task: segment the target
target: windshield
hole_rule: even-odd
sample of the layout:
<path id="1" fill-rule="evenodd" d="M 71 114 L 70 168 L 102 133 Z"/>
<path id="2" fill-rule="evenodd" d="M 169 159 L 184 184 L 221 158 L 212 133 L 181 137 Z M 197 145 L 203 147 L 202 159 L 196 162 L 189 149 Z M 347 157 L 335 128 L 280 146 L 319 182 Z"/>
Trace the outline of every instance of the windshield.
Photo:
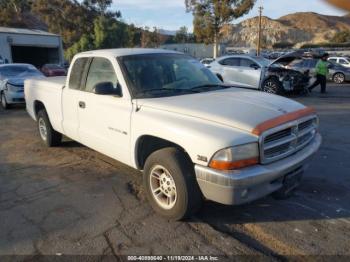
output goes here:
<path id="1" fill-rule="evenodd" d="M 203 65 L 199 61 L 187 56 L 179 54 L 146 54 L 144 55 L 138 55 L 126 56 L 119 58 L 120 62 L 129 85 L 131 89 L 132 93 L 135 98 L 148 98 L 181 95 L 191 93 L 205 92 L 220 89 L 228 87 L 223 86 L 220 80 Z"/>
<path id="2" fill-rule="evenodd" d="M 42 75 L 34 66 L 26 65 L 22 65 L 20 66 L 5 66 L 0 68 L 0 77 L 4 78 L 17 77 L 25 76 L 30 75 L 36 75 L 40 76 Z"/>

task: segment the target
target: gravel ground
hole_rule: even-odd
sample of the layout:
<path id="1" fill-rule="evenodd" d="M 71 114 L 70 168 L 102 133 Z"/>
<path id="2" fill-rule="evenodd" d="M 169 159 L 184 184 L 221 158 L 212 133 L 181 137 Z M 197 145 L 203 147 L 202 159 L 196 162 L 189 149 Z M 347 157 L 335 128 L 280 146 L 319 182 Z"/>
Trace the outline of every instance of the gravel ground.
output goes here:
<path id="1" fill-rule="evenodd" d="M 320 117 L 320 128 L 324 141 L 321 149 L 312 162 L 296 195 L 287 200 L 279 201 L 268 197 L 244 206 L 236 207 L 225 206 L 210 202 L 205 203 L 204 207 L 196 216 L 185 222 L 169 222 L 154 214 L 144 197 L 141 182 L 141 173 L 67 139 L 61 147 L 49 149 L 43 146 L 37 133 L 35 122 L 31 120 L 23 108 L 15 108 L 8 111 L 0 110 L 0 255 L 82 255 L 113 256 L 126 254 L 131 255 L 220 255 L 229 258 L 234 255 L 259 255 L 278 260 L 283 256 L 308 255 L 350 255 L 350 135 L 350 85 L 330 86 L 328 95 L 320 95 L 316 89 L 311 96 L 294 99 L 316 108 Z"/>

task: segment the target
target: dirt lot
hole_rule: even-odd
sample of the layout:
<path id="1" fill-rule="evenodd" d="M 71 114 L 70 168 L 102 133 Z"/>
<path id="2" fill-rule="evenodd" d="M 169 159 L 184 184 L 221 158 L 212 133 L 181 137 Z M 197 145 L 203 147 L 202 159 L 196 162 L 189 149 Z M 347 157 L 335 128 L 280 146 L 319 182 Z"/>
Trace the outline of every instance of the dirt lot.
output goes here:
<path id="1" fill-rule="evenodd" d="M 324 139 L 323 145 L 306 173 L 301 187 L 295 196 L 288 200 L 278 201 L 269 197 L 241 207 L 230 207 L 208 202 L 197 216 L 186 222 L 169 222 L 154 214 L 144 197 L 140 185 L 141 177 L 140 173 L 74 142 L 66 141 L 62 147 L 52 149 L 44 148 L 37 133 L 35 122 L 30 119 L 23 108 L 17 108 L 7 111 L 0 110 L 0 255 L 9 254 L 81 254 L 106 255 L 128 254 L 133 255 L 166 254 L 183 255 L 188 254 L 237 255 L 258 254 L 280 259 L 280 255 L 350 255 L 350 85 L 347 86 L 331 86 L 327 95 L 321 96 L 316 90 L 311 96 L 297 99 L 305 104 L 315 107 L 319 113 L 321 124 L 320 129 Z"/>

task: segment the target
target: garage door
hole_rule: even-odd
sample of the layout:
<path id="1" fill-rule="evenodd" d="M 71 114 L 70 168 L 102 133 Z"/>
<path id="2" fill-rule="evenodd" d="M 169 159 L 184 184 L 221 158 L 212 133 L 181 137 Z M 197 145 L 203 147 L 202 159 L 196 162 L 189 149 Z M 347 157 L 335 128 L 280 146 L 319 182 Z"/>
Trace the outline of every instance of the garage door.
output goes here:
<path id="1" fill-rule="evenodd" d="M 60 62 L 59 55 L 59 48 L 50 48 L 30 46 L 13 46 L 11 47 L 12 55 L 12 59 L 13 63 L 25 63 L 32 64 L 37 67 L 40 67 L 45 64 L 49 63 L 53 64 L 57 64 Z"/>

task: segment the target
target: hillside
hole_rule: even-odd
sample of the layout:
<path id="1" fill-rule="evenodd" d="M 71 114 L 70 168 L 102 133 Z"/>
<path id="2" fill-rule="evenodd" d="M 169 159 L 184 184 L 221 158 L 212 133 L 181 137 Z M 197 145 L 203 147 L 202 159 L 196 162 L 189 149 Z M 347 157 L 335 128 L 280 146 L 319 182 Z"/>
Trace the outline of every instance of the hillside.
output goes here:
<path id="1" fill-rule="evenodd" d="M 285 42 L 295 43 L 297 46 L 306 43 L 314 43 L 327 42 L 338 32 L 346 30 L 350 30 L 350 16 L 330 16 L 307 12 L 290 14 L 276 19 L 272 19 L 267 17 L 263 17 L 263 45 L 266 47 L 271 47 L 274 43 Z M 231 46 L 250 47 L 255 46 L 257 41 L 258 21 L 258 17 L 248 19 L 236 25 L 231 25 L 230 30 L 226 30 L 224 37 Z"/>

